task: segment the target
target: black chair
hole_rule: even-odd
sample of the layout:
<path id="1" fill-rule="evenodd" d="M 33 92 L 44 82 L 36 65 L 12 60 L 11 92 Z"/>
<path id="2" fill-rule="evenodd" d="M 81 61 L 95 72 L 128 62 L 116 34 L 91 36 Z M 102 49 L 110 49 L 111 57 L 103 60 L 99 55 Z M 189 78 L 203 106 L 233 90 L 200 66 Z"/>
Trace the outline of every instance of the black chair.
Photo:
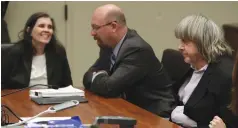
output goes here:
<path id="1" fill-rule="evenodd" d="M 1 44 L 1 71 L 3 71 L 2 66 L 5 65 L 6 65 L 6 61 L 8 57 L 8 53 L 10 49 L 14 44 L 15 43 L 7 43 L 5 44 Z M 1 84 L 1 88 L 2 90 L 7 88 L 6 87 L 4 84 L 3 84 Z M 4 81 L 2 80 L 4 77 L 2 73 L 1 80 Z"/>
<path id="2" fill-rule="evenodd" d="M 190 65 L 184 62 L 184 59 L 182 55 L 178 50 L 170 49 L 165 49 L 163 52 L 162 61 L 161 61 L 164 67 L 171 79 L 172 79 L 173 83 L 176 82 L 181 79 L 186 72 L 187 72 L 190 67 Z"/>
<path id="3" fill-rule="evenodd" d="M 8 43 L 4 44 L 1 44 L 1 62 L 4 62 L 5 58 L 7 58 L 7 56 L 9 49 L 15 44 L 13 43 Z"/>
<path id="4" fill-rule="evenodd" d="M 236 51 L 238 51 L 238 23 L 234 23 L 232 24 L 225 24 L 222 26 L 224 31 L 224 36 L 226 40 L 231 47 L 234 51 L 233 54 L 233 56 L 235 59 Z"/>

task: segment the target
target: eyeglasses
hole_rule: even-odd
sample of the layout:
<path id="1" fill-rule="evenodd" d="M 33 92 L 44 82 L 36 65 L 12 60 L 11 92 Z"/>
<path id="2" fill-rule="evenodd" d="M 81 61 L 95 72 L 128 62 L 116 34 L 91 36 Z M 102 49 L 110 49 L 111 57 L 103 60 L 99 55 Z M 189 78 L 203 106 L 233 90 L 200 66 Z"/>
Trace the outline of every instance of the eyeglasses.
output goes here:
<path id="1" fill-rule="evenodd" d="M 98 25 L 92 25 L 92 30 L 95 31 L 99 30 L 101 28 L 109 25 L 113 23 L 113 22 L 117 22 L 116 21 L 112 21 L 110 22 L 100 26 Z"/>

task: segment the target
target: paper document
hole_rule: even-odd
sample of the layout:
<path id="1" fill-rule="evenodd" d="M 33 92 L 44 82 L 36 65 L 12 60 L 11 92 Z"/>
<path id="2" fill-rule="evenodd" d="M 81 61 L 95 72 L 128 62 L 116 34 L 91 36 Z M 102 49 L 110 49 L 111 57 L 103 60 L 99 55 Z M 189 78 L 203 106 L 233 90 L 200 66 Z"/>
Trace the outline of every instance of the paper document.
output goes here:
<path id="1" fill-rule="evenodd" d="M 71 85 L 63 88 L 55 89 L 40 89 L 30 90 L 30 97 L 55 97 L 70 96 L 83 96 L 84 98 L 85 94 L 84 96 L 84 91 L 80 89 L 75 88 Z"/>
<path id="2" fill-rule="evenodd" d="M 54 127 L 61 128 L 85 128 L 82 124 L 81 120 L 78 116 L 75 116 L 71 117 L 43 117 L 37 118 L 32 121 L 27 123 L 25 127 L 28 128 L 56 128 Z"/>
<path id="3" fill-rule="evenodd" d="M 34 119 L 29 121 L 28 123 L 30 123 L 42 121 L 56 120 L 62 120 L 69 119 L 72 117 L 38 117 Z M 21 118 L 23 121 L 28 119 L 32 117 L 21 117 Z"/>

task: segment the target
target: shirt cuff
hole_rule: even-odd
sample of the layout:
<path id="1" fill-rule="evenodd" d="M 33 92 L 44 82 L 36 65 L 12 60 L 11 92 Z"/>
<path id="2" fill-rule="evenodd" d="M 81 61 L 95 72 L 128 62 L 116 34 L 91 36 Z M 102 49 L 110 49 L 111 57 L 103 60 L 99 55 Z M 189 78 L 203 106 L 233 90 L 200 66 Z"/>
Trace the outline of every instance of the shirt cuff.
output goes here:
<path id="1" fill-rule="evenodd" d="M 98 76 L 100 74 L 107 74 L 108 76 L 108 73 L 106 71 L 102 70 L 98 72 L 93 72 L 92 82 L 93 84 L 93 82 L 97 75 Z"/>
<path id="2" fill-rule="evenodd" d="M 172 121 L 187 127 L 197 127 L 197 123 L 193 120 L 191 119 L 183 113 L 184 111 L 184 106 L 178 106 L 172 111 L 171 115 L 171 119 Z"/>

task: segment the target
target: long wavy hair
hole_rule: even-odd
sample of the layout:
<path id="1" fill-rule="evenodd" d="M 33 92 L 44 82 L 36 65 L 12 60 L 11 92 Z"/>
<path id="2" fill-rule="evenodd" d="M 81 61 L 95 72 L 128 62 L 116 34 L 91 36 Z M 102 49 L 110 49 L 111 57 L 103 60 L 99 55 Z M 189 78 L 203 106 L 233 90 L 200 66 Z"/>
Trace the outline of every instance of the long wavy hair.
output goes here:
<path id="1" fill-rule="evenodd" d="M 26 50 L 28 50 L 32 51 L 32 54 L 35 55 L 36 53 L 36 49 L 33 47 L 32 42 L 32 38 L 31 34 L 34 27 L 38 19 L 43 17 L 46 18 L 50 18 L 52 22 L 52 26 L 53 32 L 50 42 L 45 46 L 45 52 L 49 51 L 52 52 L 56 52 L 58 53 L 61 47 L 63 47 L 61 43 L 56 39 L 56 28 L 55 24 L 54 19 L 49 16 L 50 15 L 44 12 L 38 12 L 36 13 L 35 13 L 30 16 L 25 24 L 24 28 L 23 30 L 19 32 L 18 36 L 21 42 L 25 44 L 25 48 L 30 48 Z"/>
<path id="2" fill-rule="evenodd" d="M 231 103 L 229 107 L 230 107 L 233 113 L 238 114 L 238 97 L 237 99 L 238 95 L 238 52 L 237 50 L 236 57 L 234 65 L 232 78 L 233 80 L 232 94 L 232 98 Z"/>

